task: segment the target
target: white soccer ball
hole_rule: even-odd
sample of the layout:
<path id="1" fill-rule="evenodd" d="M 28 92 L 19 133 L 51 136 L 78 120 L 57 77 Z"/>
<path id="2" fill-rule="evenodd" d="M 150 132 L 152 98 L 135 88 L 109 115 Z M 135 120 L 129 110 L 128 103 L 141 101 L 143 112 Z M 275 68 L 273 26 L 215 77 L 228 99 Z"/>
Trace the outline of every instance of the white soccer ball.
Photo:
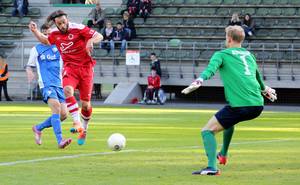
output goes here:
<path id="1" fill-rule="evenodd" d="M 125 148 L 126 144 L 126 139 L 122 134 L 118 133 L 115 133 L 111 135 L 110 136 L 107 141 L 108 146 L 111 150 L 115 151 L 119 151 Z"/>

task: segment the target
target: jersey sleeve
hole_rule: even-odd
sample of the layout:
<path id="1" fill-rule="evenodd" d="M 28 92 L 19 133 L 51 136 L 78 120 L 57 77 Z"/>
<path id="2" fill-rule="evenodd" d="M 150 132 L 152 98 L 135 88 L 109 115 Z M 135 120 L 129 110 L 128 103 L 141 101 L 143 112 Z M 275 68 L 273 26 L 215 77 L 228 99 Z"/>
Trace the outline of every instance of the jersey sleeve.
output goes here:
<path id="1" fill-rule="evenodd" d="M 212 57 L 210 60 L 209 64 L 208 65 L 200 75 L 200 76 L 203 80 L 207 80 L 209 79 L 213 76 L 214 76 L 217 71 L 222 64 L 223 59 L 222 61 L 221 53 L 220 52 L 216 52 Z"/>
<path id="2" fill-rule="evenodd" d="M 95 30 L 88 28 L 90 27 L 84 26 L 84 28 L 80 30 L 80 33 L 84 38 L 89 39 L 93 37 L 97 32 Z"/>
<path id="3" fill-rule="evenodd" d="M 35 47 L 33 47 L 30 52 L 29 60 L 28 61 L 27 66 L 31 67 L 35 67 L 36 65 L 37 60 L 38 56 L 38 55 L 37 51 Z"/>
<path id="4" fill-rule="evenodd" d="M 55 43 L 55 36 L 54 38 L 53 34 L 49 34 L 51 35 L 48 35 L 48 40 L 51 45 L 54 45 Z"/>
<path id="5" fill-rule="evenodd" d="M 265 90 L 265 85 L 262 78 L 260 73 L 258 69 L 256 69 L 256 78 L 261 88 L 261 90 Z"/>

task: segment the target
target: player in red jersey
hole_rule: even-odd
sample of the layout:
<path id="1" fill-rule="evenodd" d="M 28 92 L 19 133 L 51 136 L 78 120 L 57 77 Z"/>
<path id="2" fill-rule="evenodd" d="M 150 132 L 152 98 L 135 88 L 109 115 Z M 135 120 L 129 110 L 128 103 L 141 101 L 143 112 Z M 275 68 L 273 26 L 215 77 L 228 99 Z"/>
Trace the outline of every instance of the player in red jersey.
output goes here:
<path id="1" fill-rule="evenodd" d="M 78 139 L 78 144 L 80 145 L 84 144 L 86 136 L 87 127 L 92 114 L 91 97 L 93 82 L 93 68 L 95 64 L 95 60 L 90 56 L 93 49 L 93 44 L 99 43 L 103 38 L 103 36 L 97 32 L 83 25 L 70 22 L 69 21 L 66 13 L 61 10 L 58 10 L 50 14 L 47 19 L 48 23 L 55 24 L 56 28 L 52 29 L 50 35 L 47 37 L 42 34 L 37 28 L 36 23 L 30 21 L 29 27 L 37 39 L 42 43 L 51 45 L 55 44 L 61 54 L 64 63 L 63 70 L 63 85 L 68 109 L 73 119 L 73 128 L 71 128 L 71 132 L 79 132 Z M 78 104 L 74 96 L 74 89 L 78 89 L 80 94 L 80 100 L 82 104 L 81 110 L 82 126 L 81 124 Z"/>

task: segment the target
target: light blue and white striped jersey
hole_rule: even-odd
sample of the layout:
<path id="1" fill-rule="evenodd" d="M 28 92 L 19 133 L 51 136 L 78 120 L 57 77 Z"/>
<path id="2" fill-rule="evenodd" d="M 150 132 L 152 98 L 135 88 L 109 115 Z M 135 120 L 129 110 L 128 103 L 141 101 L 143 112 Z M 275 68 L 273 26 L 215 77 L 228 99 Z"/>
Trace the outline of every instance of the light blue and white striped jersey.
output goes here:
<path id="1" fill-rule="evenodd" d="M 39 44 L 34 47 L 33 47 L 30 52 L 30 56 L 27 65 L 28 66 L 37 68 L 39 87 L 41 88 L 53 86 L 58 87 L 62 87 L 62 70 L 63 62 L 62 60 L 59 52 L 55 45 L 49 45 Z"/>

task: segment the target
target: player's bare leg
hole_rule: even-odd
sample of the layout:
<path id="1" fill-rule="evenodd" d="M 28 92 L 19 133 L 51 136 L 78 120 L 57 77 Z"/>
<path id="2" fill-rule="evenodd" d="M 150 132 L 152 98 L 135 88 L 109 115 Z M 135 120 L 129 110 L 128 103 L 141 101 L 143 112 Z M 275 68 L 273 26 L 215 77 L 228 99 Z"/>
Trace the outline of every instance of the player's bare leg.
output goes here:
<path id="1" fill-rule="evenodd" d="M 64 93 L 66 97 L 67 108 L 72 117 L 73 121 L 73 127 L 69 130 L 73 133 L 75 133 L 81 130 L 81 124 L 79 111 L 79 107 L 75 97 L 74 96 L 74 88 L 71 86 L 65 86 L 64 89 Z"/>
<path id="2" fill-rule="evenodd" d="M 218 121 L 214 115 L 202 129 L 202 136 L 203 142 L 207 157 L 208 157 L 208 167 L 198 171 L 193 172 L 193 175 L 218 175 L 221 173 L 220 172 L 217 168 L 216 157 L 217 159 L 217 154 L 216 149 L 217 151 L 217 145 L 215 137 L 215 134 L 223 130 L 225 130 L 224 129 Z"/>

